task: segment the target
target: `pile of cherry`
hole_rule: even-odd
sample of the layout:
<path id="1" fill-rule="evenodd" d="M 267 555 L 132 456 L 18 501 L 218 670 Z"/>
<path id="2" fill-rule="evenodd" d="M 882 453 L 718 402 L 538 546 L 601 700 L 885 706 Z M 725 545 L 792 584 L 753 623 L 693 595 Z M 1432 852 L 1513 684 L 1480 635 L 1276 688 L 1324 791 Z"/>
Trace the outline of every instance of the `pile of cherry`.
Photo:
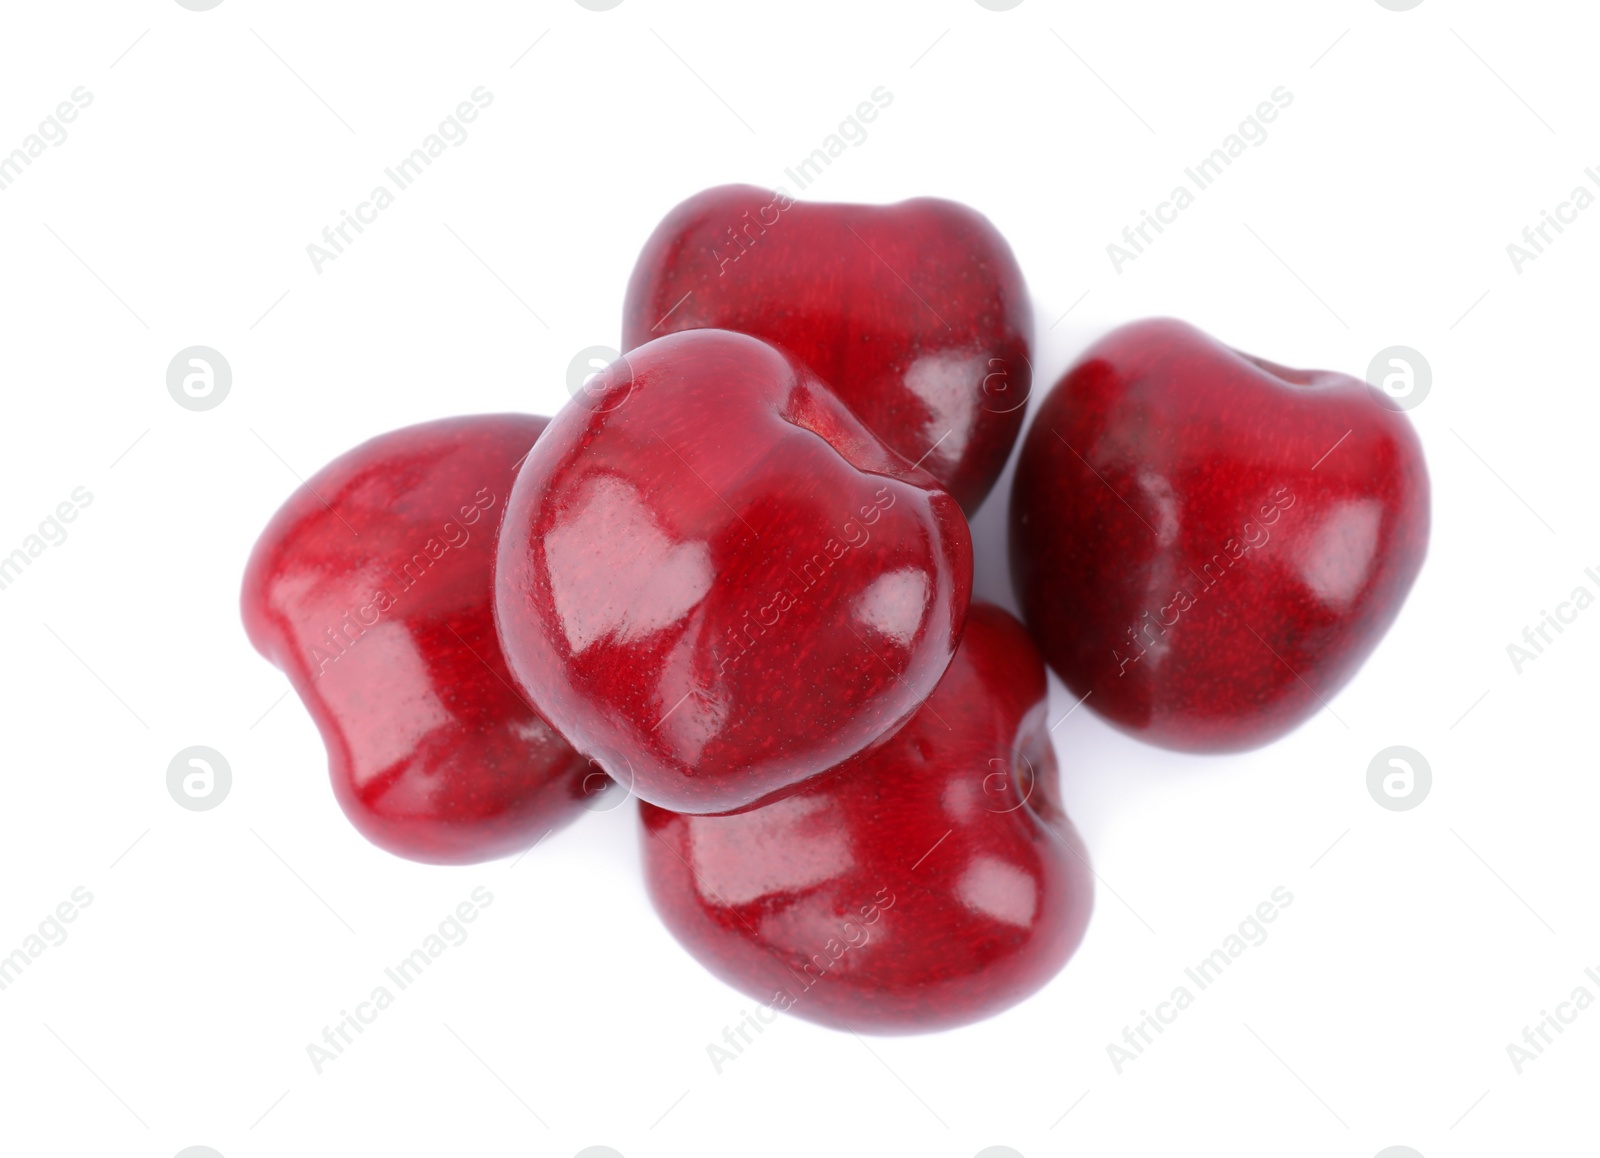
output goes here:
<path id="1" fill-rule="evenodd" d="M 983 216 L 928 198 L 884 207 L 808 204 L 742 185 L 705 191 L 674 209 L 647 242 L 626 292 L 623 354 L 551 419 L 509 414 L 444 419 L 381 435 L 334 460 L 287 500 L 257 542 L 243 582 L 243 618 L 254 646 L 287 674 L 325 738 L 334 792 L 353 824 L 379 847 L 421 861 L 458 864 L 517 854 L 603 799 L 638 797 L 647 888 L 670 931 L 712 972 L 770 1008 L 857 1030 L 912 1032 L 968 1023 L 1014 1004 L 1047 983 L 1079 945 L 1092 907 L 1092 872 L 1057 794 L 1044 661 L 1088 709 L 1152 744 L 1203 753 L 1263 745 L 1308 719 L 1354 673 L 1395 617 L 1427 550 L 1429 488 L 1419 443 L 1404 414 L 1361 381 L 1335 373 L 1290 370 L 1235 351 L 1178 321 L 1140 321 L 1102 339 L 1052 388 L 1024 438 L 1010 501 L 1010 567 L 1027 626 L 993 604 L 970 604 L 974 558 L 967 522 L 999 476 L 1023 425 L 1031 383 L 1032 307 L 1010 247 Z"/>

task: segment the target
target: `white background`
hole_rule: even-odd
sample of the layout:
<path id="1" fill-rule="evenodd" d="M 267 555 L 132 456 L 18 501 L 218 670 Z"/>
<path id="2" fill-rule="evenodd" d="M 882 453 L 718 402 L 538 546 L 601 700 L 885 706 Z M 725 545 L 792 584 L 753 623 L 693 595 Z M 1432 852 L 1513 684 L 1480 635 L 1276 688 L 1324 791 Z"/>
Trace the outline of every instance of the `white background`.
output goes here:
<path id="1" fill-rule="evenodd" d="M 1428 1 L 1404 13 L 1374 3 L 1046 4 L 995 13 L 970 0 L 783 6 L 626 0 L 607 13 L 562 0 L 452 4 L 232 0 L 198 13 L 166 0 L 7 5 L 0 33 L 0 151 L 14 148 L 79 84 L 94 103 L 0 198 L 4 421 L 0 426 L 0 553 L 10 552 L 78 485 L 94 503 L 0 598 L 6 789 L 0 816 L 0 954 L 12 950 L 79 885 L 95 900 L 0 999 L 0 1152 L 170 1156 L 201 1143 L 230 1158 L 260 1155 L 572 1155 L 593 1144 L 646 1155 L 971 1154 L 1001 1144 L 1024 1154 L 1369 1156 L 1402 1143 L 1427 1156 L 1592 1153 L 1600 1010 L 1587 1011 L 1519 1076 L 1505 1048 L 1600 966 L 1594 705 L 1600 610 L 1590 610 L 1518 675 L 1505 649 L 1600 564 L 1593 519 L 1597 207 L 1518 274 L 1505 248 L 1600 166 L 1590 5 Z M 237 618 L 238 577 L 254 536 L 297 481 L 373 433 L 448 414 L 555 410 L 575 352 L 619 340 L 622 292 L 638 248 L 665 210 L 702 187 L 733 180 L 775 185 L 880 84 L 894 102 L 804 196 L 824 200 L 960 199 L 990 215 L 1018 253 L 1039 315 L 1036 398 L 1099 333 L 1138 316 L 1174 313 L 1263 358 L 1360 374 L 1380 348 L 1409 344 L 1432 364 L 1433 392 L 1413 414 L 1434 477 L 1433 540 L 1426 566 L 1396 626 L 1332 709 L 1264 751 L 1204 760 L 1142 747 L 1081 709 L 1055 730 L 1066 799 L 1101 875 L 1095 917 L 1076 959 L 1039 995 L 991 1021 L 939 1036 L 862 1040 L 785 1017 L 718 1076 L 705 1051 L 750 1003 L 696 966 L 653 917 L 639 882 L 633 806 L 586 817 L 521 860 L 451 870 L 405 863 L 363 843 L 332 800 L 320 739 L 283 677 L 249 648 Z M 478 885 L 495 897 L 470 934 L 319 1076 L 305 1050 Z M 305 249 L 480 84 L 495 96 L 470 133 L 320 275 Z M 1116 1073 L 1105 1049 L 1279 885 L 1293 907 L 1136 1062 Z M 1141 258 L 1116 273 L 1105 248 L 1280 85 L 1294 104 Z M 232 794 L 210 813 L 179 809 L 164 786 L 171 756 L 200 743 L 231 761 Z M 216 410 L 190 413 L 166 393 L 167 362 L 195 343 L 224 352 L 235 384 Z M 1414 811 L 1380 809 L 1364 785 L 1369 760 L 1392 743 L 1425 753 L 1435 785 Z M 1007 477 L 976 520 L 980 594 L 1011 604 L 1002 548 Z"/>

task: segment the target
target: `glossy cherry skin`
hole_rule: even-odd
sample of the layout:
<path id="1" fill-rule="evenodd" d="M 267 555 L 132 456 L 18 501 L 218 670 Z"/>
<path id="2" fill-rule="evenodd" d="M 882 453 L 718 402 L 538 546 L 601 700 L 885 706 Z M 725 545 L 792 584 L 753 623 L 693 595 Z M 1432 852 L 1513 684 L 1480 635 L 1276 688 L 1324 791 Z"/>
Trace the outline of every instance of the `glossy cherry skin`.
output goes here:
<path id="1" fill-rule="evenodd" d="M 512 491 L 497 562 L 497 623 L 511 669 L 530 698 L 569 741 L 645 800 L 690 813 L 724 812 L 773 796 L 845 760 L 897 727 L 932 690 L 955 652 L 970 597 L 971 537 L 957 505 L 933 480 L 889 450 L 800 362 L 761 341 L 725 331 L 699 330 L 661 338 L 619 359 L 558 415 L 527 457 Z"/>
<path id="2" fill-rule="evenodd" d="M 1012 577 L 1021 607 L 1047 659 L 1073 692 L 1115 725 L 1151 743 L 1198 753 L 1248 749 L 1272 741 L 1316 713 L 1357 670 L 1394 619 L 1423 562 L 1429 532 L 1429 483 L 1420 444 L 1406 416 L 1382 404 L 1367 384 L 1335 372 L 1290 370 L 1234 351 L 1183 322 L 1157 318 L 1121 327 L 1093 346 L 1050 392 L 1023 442 L 1010 503 Z"/>
<path id="3" fill-rule="evenodd" d="M 735 330 L 784 346 L 812 368 L 889 446 L 933 475 L 971 516 L 996 482 L 1021 427 L 1032 378 L 1029 354 L 1034 322 L 1023 278 L 1008 244 L 985 217 L 958 203 L 924 197 L 887 206 L 797 203 L 787 196 L 750 186 L 728 185 L 703 191 L 671 210 L 646 243 L 630 279 L 622 321 L 625 349 L 671 332 L 712 326 Z"/>
<path id="4" fill-rule="evenodd" d="M 1046 680 L 1043 662 L 1021 623 L 992 604 L 973 604 L 959 652 L 929 702 L 888 743 L 780 802 L 730 816 L 686 816 L 641 804 L 643 858 L 648 889 L 660 915 L 677 939 L 714 974 L 768 1007 L 832 1026 L 883 1033 L 923 1032 L 969 1023 L 1011 1006 L 1039 989 L 1060 970 L 1082 939 L 1092 908 L 1093 880 L 1080 840 L 1058 804 L 1056 763 L 1046 725 Z"/>
<path id="5" fill-rule="evenodd" d="M 515 689 L 493 630 L 491 588 L 494 540 L 517 466 L 548 420 L 502 413 L 435 421 L 381 435 L 335 459 L 295 492 L 266 526 L 246 566 L 241 604 L 252 645 L 284 672 L 323 734 L 335 796 L 355 826 L 372 842 L 397 855 L 431 863 L 470 863 L 518 852 L 576 816 L 605 783 L 602 776 L 541 719 Z"/>

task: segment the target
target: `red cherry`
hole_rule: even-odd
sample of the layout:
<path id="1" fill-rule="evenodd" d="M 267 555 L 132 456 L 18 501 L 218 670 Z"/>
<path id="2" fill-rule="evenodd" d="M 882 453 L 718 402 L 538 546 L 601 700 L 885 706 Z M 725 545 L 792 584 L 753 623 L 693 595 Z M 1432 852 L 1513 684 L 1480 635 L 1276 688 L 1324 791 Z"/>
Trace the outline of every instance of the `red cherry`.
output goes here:
<path id="1" fill-rule="evenodd" d="M 703 191 L 671 210 L 646 243 L 630 280 L 624 310 L 624 347 L 630 349 L 666 333 L 712 326 L 740 331 L 785 347 L 813 369 L 886 443 L 911 462 L 919 463 L 955 496 L 968 516 L 975 512 L 1001 472 L 1023 421 L 1032 375 L 1028 352 L 1034 329 L 1030 301 L 1010 247 L 985 217 L 954 202 L 925 198 L 884 206 L 802 203 L 757 187 L 733 185 Z"/>
<path id="2" fill-rule="evenodd" d="M 823 1024 L 884 1033 L 921 1032 L 969 1023 L 1016 1004 L 1059 972 L 1082 938 L 1092 907 L 1092 876 L 1078 836 L 1057 803 L 1057 768 L 1045 722 L 1047 686 L 1043 663 L 1022 625 L 996 606 L 973 604 L 960 650 L 928 703 L 886 744 L 780 802 L 729 816 L 687 816 L 642 804 L 642 847 L 647 885 L 658 912 L 676 938 L 714 974 L 761 1003 Z"/>
<path id="3" fill-rule="evenodd" d="M 335 795 L 354 825 L 372 842 L 398 855 L 432 863 L 469 863 L 517 852 L 573 818 L 596 789 L 600 775 L 539 717 L 515 690 L 492 626 L 491 585 L 494 540 L 517 465 L 548 422 L 544 418 L 505 414 L 450 419 L 413 426 L 377 437 L 332 461 L 292 495 L 263 530 L 246 568 L 241 604 L 245 628 L 255 648 L 285 672 L 323 734 Z"/>
<path id="4" fill-rule="evenodd" d="M 1023 444 L 1012 492 L 1010 535 L 1013 578 L 1021 607 L 1047 659 L 1074 693 L 1117 726 L 1149 742 L 1187 751 L 1216 752 L 1254 748 L 1290 731 L 1325 705 L 1365 660 L 1395 617 L 1423 562 L 1429 530 L 1429 482 L 1419 442 L 1406 416 L 1382 404 L 1366 384 L 1335 372 L 1290 370 L 1232 350 L 1184 323 L 1160 318 L 1121 327 L 1092 347 L 1047 396 Z"/>
<path id="5" fill-rule="evenodd" d="M 957 646 L 970 594 L 972 560 L 969 531 L 953 498 L 887 448 L 803 365 L 760 340 L 720 330 L 698 330 L 662 338 L 626 355 L 558 415 L 530 453 L 515 483 L 499 543 L 495 613 L 508 662 L 531 699 L 562 734 L 645 800 L 687 812 L 729 812 L 789 789 L 862 750 L 899 725 L 934 688 Z"/>

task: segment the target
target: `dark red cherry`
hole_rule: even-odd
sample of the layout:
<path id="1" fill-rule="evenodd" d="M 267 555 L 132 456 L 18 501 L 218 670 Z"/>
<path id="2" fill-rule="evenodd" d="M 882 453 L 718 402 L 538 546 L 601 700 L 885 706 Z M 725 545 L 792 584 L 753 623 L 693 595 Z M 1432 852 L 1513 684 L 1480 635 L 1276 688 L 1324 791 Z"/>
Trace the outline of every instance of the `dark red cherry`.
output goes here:
<path id="1" fill-rule="evenodd" d="M 604 779 L 535 713 L 514 686 L 492 627 L 491 578 L 495 536 L 517 466 L 547 424 L 544 418 L 506 414 L 441 420 L 386 433 L 340 456 L 295 491 L 262 532 L 246 569 L 241 603 L 245 626 L 255 648 L 285 672 L 324 736 L 335 795 L 355 826 L 374 843 L 403 857 L 437 863 L 477 862 L 519 851 L 573 818 L 603 786 Z"/>
<path id="2" fill-rule="evenodd" d="M 1025 439 L 1013 485 L 1009 527 L 1013 578 L 1021 607 L 1049 663 L 1078 697 L 1119 727 L 1149 742 L 1195 752 L 1240 750 L 1270 742 L 1323 708 L 1368 657 L 1396 616 L 1423 562 L 1429 531 L 1429 484 L 1421 447 L 1408 419 L 1356 379 L 1332 372 L 1291 370 L 1235 351 L 1182 322 L 1160 319 L 1124 326 L 1094 345 L 1049 393 Z"/>
<path id="3" fill-rule="evenodd" d="M 712 327 L 736 330 L 782 345 L 811 367 L 892 449 L 921 466 L 952 493 L 970 517 L 1002 471 L 1022 423 L 1032 377 L 1029 354 L 1034 322 L 1024 280 L 1008 245 L 987 218 L 955 202 L 924 197 L 884 206 L 806 203 L 751 186 L 729 185 L 703 191 L 673 209 L 646 242 L 629 283 L 624 312 L 624 347 L 630 349 L 672 331 Z"/>
<path id="4" fill-rule="evenodd" d="M 777 1009 L 832 1026 L 883 1033 L 908 1033 L 958 1026 L 1003 1010 L 1034 993 L 1059 971 L 1082 939 L 1092 906 L 1092 877 L 1079 838 L 1058 804 L 1056 763 L 1047 730 L 1045 667 L 1021 623 L 991 604 L 974 604 L 959 651 L 931 699 L 890 741 L 793 796 L 729 816 L 688 816 L 641 804 L 646 881 L 657 910 L 678 940 L 714 974 L 763 1005 L 751 1016 L 765 1024 Z"/>
<path id="5" fill-rule="evenodd" d="M 518 474 L 500 539 L 496 579 L 498 629 L 511 669 L 531 699 L 562 734 L 643 799 L 690 813 L 730 812 L 788 790 L 875 743 L 901 724 L 935 686 L 956 649 L 970 596 L 972 560 L 969 531 L 957 505 L 931 478 L 889 450 L 802 363 L 757 339 L 716 329 L 663 337 L 622 357 L 552 421 Z"/>

